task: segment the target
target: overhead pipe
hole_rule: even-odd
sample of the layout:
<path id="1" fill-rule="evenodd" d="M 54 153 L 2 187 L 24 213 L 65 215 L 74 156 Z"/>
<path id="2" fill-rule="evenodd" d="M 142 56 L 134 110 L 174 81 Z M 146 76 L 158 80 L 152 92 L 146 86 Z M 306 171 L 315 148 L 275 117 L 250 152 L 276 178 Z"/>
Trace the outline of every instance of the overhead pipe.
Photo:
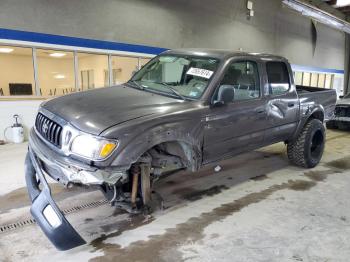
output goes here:
<path id="1" fill-rule="evenodd" d="M 325 11 L 318 8 L 312 5 L 299 0 L 282 0 L 283 4 L 305 16 L 309 17 L 319 22 L 327 25 L 331 27 L 347 33 L 350 34 L 350 23 Z"/>

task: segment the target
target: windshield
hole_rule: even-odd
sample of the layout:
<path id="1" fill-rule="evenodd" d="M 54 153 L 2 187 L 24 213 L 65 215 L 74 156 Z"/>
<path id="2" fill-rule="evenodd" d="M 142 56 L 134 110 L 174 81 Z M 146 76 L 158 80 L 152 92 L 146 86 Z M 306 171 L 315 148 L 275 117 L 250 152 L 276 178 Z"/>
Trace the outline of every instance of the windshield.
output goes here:
<path id="1" fill-rule="evenodd" d="M 350 94 L 348 94 L 343 97 L 347 99 L 348 98 L 350 98 Z"/>
<path id="2" fill-rule="evenodd" d="M 219 62 L 217 59 L 188 56 L 162 55 L 152 60 L 147 64 L 138 72 L 135 75 L 129 82 L 138 88 L 153 91 L 162 94 L 173 96 L 182 99 L 199 99 L 207 88 L 210 80 L 217 68 Z"/>

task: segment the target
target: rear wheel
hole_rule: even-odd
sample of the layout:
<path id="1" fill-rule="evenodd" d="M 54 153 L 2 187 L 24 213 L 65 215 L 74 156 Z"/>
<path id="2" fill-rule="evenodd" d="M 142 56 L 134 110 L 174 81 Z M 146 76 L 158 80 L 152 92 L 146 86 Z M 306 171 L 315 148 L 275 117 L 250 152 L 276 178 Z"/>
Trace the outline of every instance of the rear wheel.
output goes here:
<path id="1" fill-rule="evenodd" d="M 295 141 L 288 143 L 287 148 L 288 157 L 291 162 L 296 165 L 307 168 L 312 168 L 316 166 L 320 161 L 322 157 L 325 145 L 325 128 L 323 124 L 320 120 L 316 119 L 312 119 L 305 125 L 301 133 L 300 133 Z"/>

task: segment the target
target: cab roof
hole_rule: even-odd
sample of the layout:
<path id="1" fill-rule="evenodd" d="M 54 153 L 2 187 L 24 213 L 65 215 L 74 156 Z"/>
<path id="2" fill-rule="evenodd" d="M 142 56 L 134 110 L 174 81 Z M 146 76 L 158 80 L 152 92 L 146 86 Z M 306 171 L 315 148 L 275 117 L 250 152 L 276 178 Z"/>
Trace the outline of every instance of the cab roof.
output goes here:
<path id="1" fill-rule="evenodd" d="M 196 49 L 190 48 L 192 49 L 179 49 L 169 50 L 162 53 L 162 54 L 185 55 L 199 56 L 208 57 L 219 59 L 225 59 L 236 56 L 248 56 L 260 59 L 278 60 L 279 61 L 284 60 L 282 61 L 287 61 L 287 59 L 281 56 L 263 53 L 255 53 L 236 51 L 220 49 L 206 49 L 194 48 Z"/>

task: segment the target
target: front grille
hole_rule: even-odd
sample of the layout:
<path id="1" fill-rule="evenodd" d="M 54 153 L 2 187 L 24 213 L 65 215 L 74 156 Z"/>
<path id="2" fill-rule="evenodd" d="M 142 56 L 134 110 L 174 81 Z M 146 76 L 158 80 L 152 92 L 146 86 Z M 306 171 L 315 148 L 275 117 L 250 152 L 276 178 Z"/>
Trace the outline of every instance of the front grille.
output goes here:
<path id="1" fill-rule="evenodd" d="M 335 109 L 335 116 L 340 117 L 350 117 L 350 106 L 347 107 L 343 106 L 337 106 Z"/>
<path id="2" fill-rule="evenodd" d="M 45 116 L 43 114 L 39 113 L 37 116 L 35 124 L 36 129 L 39 134 L 45 139 L 57 147 L 61 148 L 61 141 L 62 127 L 58 124 Z"/>

